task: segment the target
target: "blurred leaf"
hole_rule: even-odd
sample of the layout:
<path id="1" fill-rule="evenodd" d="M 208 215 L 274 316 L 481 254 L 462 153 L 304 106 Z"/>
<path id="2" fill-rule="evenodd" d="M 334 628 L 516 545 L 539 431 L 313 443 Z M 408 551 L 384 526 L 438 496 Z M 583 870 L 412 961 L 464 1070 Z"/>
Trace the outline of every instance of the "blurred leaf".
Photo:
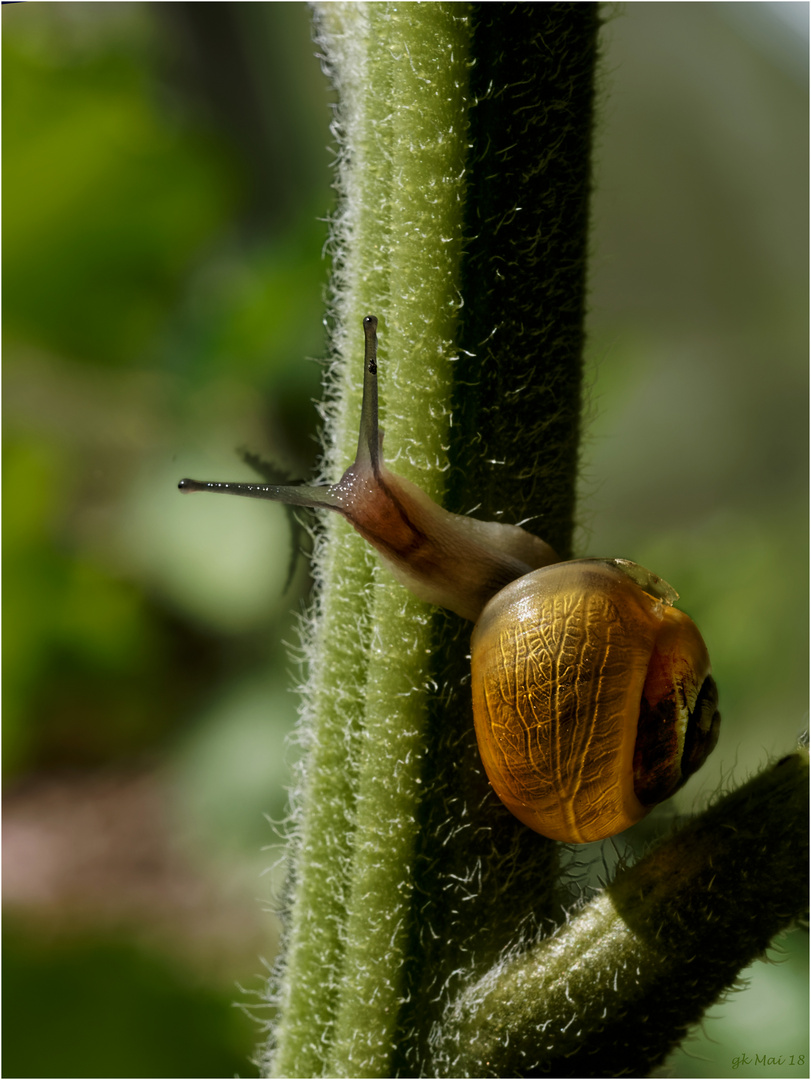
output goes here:
<path id="1" fill-rule="evenodd" d="M 174 750 L 171 772 L 178 812 L 182 814 L 187 827 L 196 831 L 198 849 L 211 860 L 218 849 L 223 854 L 243 850 L 253 866 L 256 857 L 266 866 L 269 858 L 261 852 L 278 839 L 267 819 L 280 821 L 286 809 L 287 789 L 291 782 L 291 764 L 298 754 L 298 748 L 286 744 L 286 737 L 295 724 L 296 699 L 282 673 L 266 677 L 249 677 L 230 685 L 182 736 Z"/>
<path id="2" fill-rule="evenodd" d="M 116 939 L 58 942 L 25 931 L 24 927 L 6 918 L 3 939 L 3 973 L 15 992 L 4 997 L 4 1028 L 15 1036 L 3 1042 L 3 1075 L 18 1077 L 218 1077 L 254 1074 L 248 1062 L 256 1041 L 256 1026 L 233 1005 L 233 998 L 207 989 L 165 960 Z"/>
<path id="3" fill-rule="evenodd" d="M 173 122 L 171 111 L 151 93 L 147 68 L 122 51 L 103 52 L 73 64 L 55 52 L 46 58 L 32 55 L 4 34 L 3 49 L 4 125 L 4 314 L 6 333 L 97 361 L 126 364 L 135 361 L 174 302 L 181 277 L 209 237 L 227 222 L 238 194 L 237 173 L 233 159 L 220 152 L 216 138 Z"/>

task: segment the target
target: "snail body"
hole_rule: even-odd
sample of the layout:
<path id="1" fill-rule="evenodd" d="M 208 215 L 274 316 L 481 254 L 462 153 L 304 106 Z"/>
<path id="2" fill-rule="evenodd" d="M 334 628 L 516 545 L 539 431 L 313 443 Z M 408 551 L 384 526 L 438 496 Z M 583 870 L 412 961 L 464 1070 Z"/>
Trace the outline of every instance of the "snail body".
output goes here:
<path id="1" fill-rule="evenodd" d="M 656 804 L 669 797 L 704 761 L 717 741 L 720 720 L 707 649 L 693 621 L 673 605 L 678 595 L 665 581 L 636 564 L 620 559 L 559 560 L 550 545 L 519 527 L 446 512 L 415 485 L 389 471 L 383 459 L 377 407 L 376 318 L 363 319 L 366 346 L 362 411 L 357 456 L 336 485 L 306 486 L 180 481 L 182 492 L 213 491 L 331 510 L 342 514 L 379 553 L 394 575 L 421 599 L 447 608 L 474 622 L 471 644 L 474 721 L 482 762 L 495 793 L 519 820 L 544 836 L 578 844 L 614 835 L 642 818 Z"/>

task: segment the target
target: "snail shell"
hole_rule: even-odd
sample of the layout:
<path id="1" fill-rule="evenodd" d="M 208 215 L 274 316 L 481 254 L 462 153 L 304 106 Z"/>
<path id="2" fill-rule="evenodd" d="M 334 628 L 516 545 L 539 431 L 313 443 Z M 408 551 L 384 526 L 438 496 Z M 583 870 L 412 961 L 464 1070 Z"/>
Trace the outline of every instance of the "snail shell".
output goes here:
<path id="1" fill-rule="evenodd" d="M 693 621 L 672 606 L 678 595 L 668 584 L 638 565 L 622 559 L 590 559 L 561 562 L 551 546 L 517 526 L 448 513 L 410 482 L 390 472 L 384 463 L 377 405 L 377 319 L 368 315 L 363 321 L 365 340 L 364 392 L 357 456 L 336 485 L 321 486 L 179 481 L 182 492 L 213 491 L 330 510 L 342 514 L 379 553 L 396 577 L 421 599 L 443 606 L 476 623 L 471 640 L 474 721 L 481 757 L 491 785 L 505 806 L 522 822 L 548 838 L 580 843 L 612 836 L 639 820 L 657 803 L 670 796 L 703 762 L 717 741 L 720 720 L 707 649 Z"/>
<path id="2" fill-rule="evenodd" d="M 675 594 L 659 578 L 624 560 L 587 559 L 559 563 L 527 574 L 501 590 L 485 607 L 474 628 L 471 642 L 474 719 L 481 758 L 494 791 L 517 818 L 547 837 L 580 843 L 612 836 L 641 819 L 654 805 L 672 795 L 706 759 L 718 737 L 717 695 L 705 644 L 692 620 L 671 605 Z"/>

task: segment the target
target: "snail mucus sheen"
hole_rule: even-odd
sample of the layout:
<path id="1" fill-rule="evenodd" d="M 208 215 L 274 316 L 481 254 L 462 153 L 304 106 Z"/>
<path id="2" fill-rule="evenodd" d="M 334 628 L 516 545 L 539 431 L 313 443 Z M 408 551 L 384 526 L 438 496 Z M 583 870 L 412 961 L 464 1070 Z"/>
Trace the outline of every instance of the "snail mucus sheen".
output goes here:
<path id="1" fill-rule="evenodd" d="M 580 844 L 615 835 L 642 818 L 655 805 L 670 796 L 700 767 L 717 742 L 720 720 L 707 649 L 692 619 L 673 606 L 679 595 L 660 578 L 635 563 L 620 558 L 561 561 L 545 542 L 516 525 L 483 521 L 445 511 L 412 483 L 391 473 L 384 463 L 378 420 L 376 317 L 363 319 L 365 342 L 363 398 L 357 456 L 336 485 L 321 486 L 179 481 L 182 492 L 210 491 L 331 510 L 343 515 L 378 552 L 395 577 L 421 599 L 447 608 L 475 623 L 471 639 L 473 707 L 478 746 L 491 785 L 505 806 L 522 822 L 545 837 Z"/>

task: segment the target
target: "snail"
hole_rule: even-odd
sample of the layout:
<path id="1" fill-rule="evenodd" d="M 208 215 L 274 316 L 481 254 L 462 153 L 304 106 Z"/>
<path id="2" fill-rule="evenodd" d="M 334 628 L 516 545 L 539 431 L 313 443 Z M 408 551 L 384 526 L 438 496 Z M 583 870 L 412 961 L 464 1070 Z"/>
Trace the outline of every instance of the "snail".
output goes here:
<path id="1" fill-rule="evenodd" d="M 550 839 L 581 843 L 613 836 L 636 822 L 673 793 L 700 767 L 717 742 L 720 720 L 707 648 L 693 620 L 673 606 L 679 595 L 660 578 L 635 563 L 620 558 L 561 561 L 548 544 L 518 526 L 452 514 L 439 506 L 414 484 L 389 472 L 383 459 L 377 397 L 377 318 L 368 315 L 363 321 L 365 344 L 363 398 L 357 456 L 336 485 L 321 486 L 179 481 L 182 492 L 212 491 L 330 510 L 342 514 L 377 551 L 396 577 L 422 600 L 443 606 L 474 622 L 470 646 L 474 721 L 481 759 L 491 785 L 503 804 L 524 824 Z"/>

